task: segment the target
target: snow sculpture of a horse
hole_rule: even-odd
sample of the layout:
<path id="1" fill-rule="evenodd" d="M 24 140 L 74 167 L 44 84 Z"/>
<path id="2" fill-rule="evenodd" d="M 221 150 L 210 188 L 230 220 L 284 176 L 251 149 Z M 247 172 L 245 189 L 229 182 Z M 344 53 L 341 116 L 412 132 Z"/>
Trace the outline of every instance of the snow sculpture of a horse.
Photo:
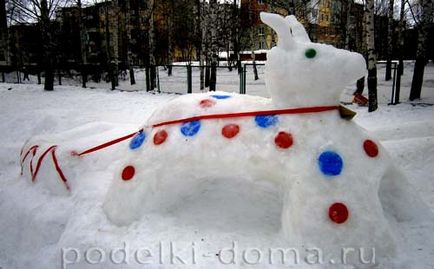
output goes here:
<path id="1" fill-rule="evenodd" d="M 124 162 L 115 176 L 107 194 L 103 207 L 110 220 L 119 225 L 127 225 L 140 218 L 150 210 L 179 202 L 179 196 L 199 184 L 206 184 L 206 178 L 236 177 L 241 176 L 252 181 L 269 180 L 281 185 L 283 204 L 281 227 L 284 234 L 288 239 L 306 246 L 310 244 L 318 246 L 360 246 L 377 248 L 377 253 L 393 253 L 394 241 L 385 218 L 378 194 L 380 182 L 386 171 L 388 161 L 386 153 L 378 144 L 352 122 L 341 117 L 339 111 L 339 98 L 344 86 L 365 75 L 365 60 L 360 54 L 338 49 L 328 45 L 312 43 L 302 25 L 292 15 L 285 18 L 275 14 L 261 13 L 261 20 L 278 33 L 278 44 L 268 52 L 266 67 L 266 86 L 271 95 L 271 99 L 219 92 L 187 95 L 172 100 L 155 111 L 141 131 L 134 136 L 129 145 L 131 157 Z"/>

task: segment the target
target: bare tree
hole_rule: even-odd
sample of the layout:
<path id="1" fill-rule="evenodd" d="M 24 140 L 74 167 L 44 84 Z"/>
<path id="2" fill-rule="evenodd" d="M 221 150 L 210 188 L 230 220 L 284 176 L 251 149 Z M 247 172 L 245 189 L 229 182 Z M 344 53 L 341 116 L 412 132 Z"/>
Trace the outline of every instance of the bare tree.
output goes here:
<path id="1" fill-rule="evenodd" d="M 386 81 L 391 80 L 392 76 L 391 75 L 391 67 L 393 48 L 393 33 L 394 13 L 394 0 L 389 0 L 388 11 L 388 23 L 387 48 L 387 61 L 386 66 L 385 79 Z"/>
<path id="2" fill-rule="evenodd" d="M 232 16 L 233 20 L 232 27 L 232 32 L 231 37 L 232 35 L 233 51 L 234 55 L 238 72 L 241 73 L 241 65 L 240 52 L 241 48 L 240 44 L 241 34 L 240 36 L 241 30 L 241 26 L 240 13 L 237 0 L 234 0 L 233 3 L 232 9 L 233 11 Z"/>
<path id="3" fill-rule="evenodd" d="M 433 4 L 433 0 L 421 0 L 421 9 L 420 22 L 418 25 L 418 41 L 416 59 L 413 76 L 410 94 L 409 100 L 420 99 L 421 93 L 423 83 L 424 71 L 426 63 L 427 63 L 426 52 L 428 29 L 429 25 L 432 21 L 433 15 L 432 16 Z"/>
<path id="4" fill-rule="evenodd" d="M 217 0 L 210 0 L 210 21 L 215 23 L 210 23 L 211 41 L 211 64 L 210 85 L 210 91 L 215 91 L 216 89 L 217 75 L 218 53 L 217 34 L 218 28 L 218 24 L 216 23 L 218 10 L 218 5 Z"/>
<path id="5" fill-rule="evenodd" d="M 155 54 L 156 50 L 155 46 L 156 44 L 155 31 L 154 16 L 155 4 L 155 0 L 148 0 L 146 7 L 146 16 L 148 24 L 148 62 L 147 67 L 148 71 L 147 72 L 149 79 L 147 78 L 149 82 L 149 90 L 154 90 L 156 87 L 156 63 Z"/>
<path id="6" fill-rule="evenodd" d="M 132 43 L 131 45 L 132 40 L 132 36 L 131 31 L 132 31 L 131 10 L 130 1 L 132 0 L 126 0 L 125 13 L 125 22 L 126 38 L 125 42 L 127 49 L 127 56 L 126 67 L 128 68 L 129 72 L 130 80 L 130 84 L 132 85 L 136 84 L 134 71 L 132 63 Z"/>
<path id="7" fill-rule="evenodd" d="M 198 38 L 197 47 L 199 57 L 200 73 L 200 90 L 204 90 L 205 88 L 205 72 L 204 68 L 206 56 L 205 57 L 206 49 L 205 45 L 206 33 L 206 24 L 204 10 L 204 6 L 201 2 L 201 0 L 196 0 L 195 3 L 195 13 L 196 11 L 195 23 L 197 27 L 196 30 L 196 34 Z"/>
<path id="8" fill-rule="evenodd" d="M 11 8 L 13 9 L 13 14 L 11 15 L 11 19 L 16 22 L 25 22 L 34 21 L 38 22 L 41 31 L 43 46 L 43 58 L 42 66 L 45 72 L 44 90 L 51 91 L 54 89 L 54 61 L 55 57 L 54 50 L 55 46 L 53 38 L 53 29 L 51 21 L 55 15 L 55 11 L 60 7 L 68 5 L 71 1 L 67 0 L 9 0 Z"/>
<path id="9" fill-rule="evenodd" d="M 376 62 L 375 39 L 374 13 L 374 0 L 366 0 L 366 12 L 367 38 L 368 63 L 368 79 L 367 77 L 368 85 L 369 107 L 369 112 L 373 112 L 378 108 L 377 93 L 377 73 Z"/>
<path id="10" fill-rule="evenodd" d="M 7 64 L 9 55 L 8 51 L 8 31 L 7 27 L 6 8 L 6 4 L 5 0 L 0 0 L 0 47 L 3 51 L 3 55 L 0 55 L 0 62 L 3 59 Z"/>
<path id="11" fill-rule="evenodd" d="M 400 13 L 399 27 L 398 36 L 398 42 L 399 60 L 398 71 L 401 76 L 403 73 L 404 67 L 403 63 L 404 45 L 404 37 L 403 33 L 405 30 L 405 23 L 404 19 L 405 15 L 405 8 L 406 0 L 401 0 Z"/>
<path id="12" fill-rule="evenodd" d="M 110 1 L 106 0 L 104 9 L 105 15 L 105 35 L 107 63 L 111 85 L 111 89 L 114 90 L 118 84 L 118 26 L 119 20 L 118 13 L 118 5 L 117 0 Z"/>
<path id="13" fill-rule="evenodd" d="M 86 68 L 87 62 L 87 56 L 86 35 L 86 29 L 83 22 L 83 13 L 82 4 L 81 0 L 77 0 L 78 16 L 79 31 L 80 37 L 80 42 L 81 62 L 82 86 L 84 88 L 86 88 L 87 78 Z"/>

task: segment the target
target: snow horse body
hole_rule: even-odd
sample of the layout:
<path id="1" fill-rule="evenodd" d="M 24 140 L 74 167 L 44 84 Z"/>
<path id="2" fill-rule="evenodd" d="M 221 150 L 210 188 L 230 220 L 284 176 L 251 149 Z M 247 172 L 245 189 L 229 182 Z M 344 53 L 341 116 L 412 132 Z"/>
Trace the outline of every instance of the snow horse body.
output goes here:
<path id="1" fill-rule="evenodd" d="M 182 195 L 187 195 L 200 184 L 207 184 L 210 178 L 229 178 L 242 177 L 251 182 L 266 180 L 281 185 L 283 203 L 281 228 L 287 240 L 306 246 L 326 247 L 357 247 L 376 248 L 377 254 L 388 255 L 393 252 L 394 242 L 378 196 L 380 182 L 387 169 L 388 158 L 380 146 L 352 122 L 341 118 L 338 110 L 340 93 L 347 84 L 365 75 L 365 61 L 361 55 L 310 41 L 302 25 L 292 15 L 285 18 L 275 14 L 261 13 L 261 19 L 278 33 L 279 43 L 268 53 L 266 67 L 266 85 L 273 99 L 218 92 L 186 95 L 172 100 L 155 111 L 144 127 L 130 142 L 131 158 L 124 162 L 115 176 L 107 194 L 103 207 L 110 220 L 119 225 L 127 225 L 140 218 L 149 211 L 156 210 L 178 203 Z M 269 113 L 243 113 L 252 111 L 273 111 Z"/>

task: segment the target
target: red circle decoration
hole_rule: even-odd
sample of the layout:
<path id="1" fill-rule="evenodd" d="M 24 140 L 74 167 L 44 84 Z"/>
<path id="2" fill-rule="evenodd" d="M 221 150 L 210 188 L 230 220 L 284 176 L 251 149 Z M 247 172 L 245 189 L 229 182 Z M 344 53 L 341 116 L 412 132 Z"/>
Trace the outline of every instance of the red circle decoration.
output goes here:
<path id="1" fill-rule="evenodd" d="M 239 133 L 240 129 L 239 125 L 235 124 L 226 124 L 222 129 L 222 135 L 227 138 L 230 139 L 234 137 Z"/>
<path id="2" fill-rule="evenodd" d="M 281 131 L 281 132 L 278 133 L 275 138 L 275 145 L 281 148 L 286 149 L 292 146 L 293 144 L 293 138 L 291 134 L 286 132 Z"/>
<path id="3" fill-rule="evenodd" d="M 130 166 L 127 166 L 123 169 L 122 174 L 122 176 L 121 174 L 123 180 L 126 181 L 127 181 L 133 178 L 135 174 L 135 168 L 133 166 L 129 165 Z"/>
<path id="4" fill-rule="evenodd" d="M 371 140 L 367 139 L 369 140 L 365 140 L 363 144 L 363 147 L 366 153 L 369 157 L 373 158 L 377 156 L 379 152 L 377 144 Z"/>
<path id="5" fill-rule="evenodd" d="M 345 204 L 341 203 L 335 203 L 331 205 L 329 209 L 329 218 L 334 222 L 338 224 L 342 224 L 342 223 L 346 222 L 349 216 L 349 212 Z"/>
<path id="6" fill-rule="evenodd" d="M 214 100 L 210 99 L 204 99 L 200 101 L 199 105 L 203 108 L 208 108 L 213 106 L 217 103 Z"/>
<path id="7" fill-rule="evenodd" d="M 155 145 L 159 145 L 165 142 L 168 136 L 168 134 L 165 130 L 161 130 L 156 133 L 155 134 L 153 138 L 153 141 Z"/>

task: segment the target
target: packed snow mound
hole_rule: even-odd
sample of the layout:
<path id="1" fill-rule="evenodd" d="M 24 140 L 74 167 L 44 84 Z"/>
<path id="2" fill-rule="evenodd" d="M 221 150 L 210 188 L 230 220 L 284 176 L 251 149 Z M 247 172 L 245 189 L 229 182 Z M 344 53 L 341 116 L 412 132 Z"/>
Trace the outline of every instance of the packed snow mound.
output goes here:
<path id="1" fill-rule="evenodd" d="M 363 249 L 368 252 L 373 248 L 377 258 L 392 257 L 397 252 L 394 231 L 388 220 L 399 221 L 422 218 L 411 209 L 421 205 L 404 178 L 393 166 L 388 155 L 380 143 L 352 122 L 342 118 L 339 112 L 339 95 L 346 84 L 363 76 L 365 72 L 365 61 L 361 55 L 337 49 L 331 46 L 311 43 L 301 24 L 292 16 L 285 18 L 275 14 L 261 13 L 262 20 L 276 31 L 279 37 L 279 44 L 269 52 L 266 68 L 266 87 L 271 92 L 272 99 L 220 92 L 186 95 L 172 100 L 156 109 L 141 127 L 95 124 L 57 135 L 35 137 L 28 141 L 22 151 L 21 158 L 24 175 L 54 195 L 69 195 L 80 197 L 78 193 L 94 183 L 80 181 L 79 171 L 88 170 L 101 174 L 108 165 L 117 167 L 111 176 L 104 179 L 102 184 L 110 184 L 107 193 L 97 195 L 105 197 L 101 206 L 109 221 L 120 226 L 146 225 L 150 218 L 158 218 L 159 214 L 176 214 L 185 202 L 199 193 L 215 191 L 219 181 L 233 181 L 241 194 L 250 195 L 249 190 L 258 186 L 268 186 L 279 191 L 282 206 L 280 225 L 285 242 L 292 247 L 319 248 L 327 252 L 327 256 L 338 257 L 344 248 Z M 345 262 L 356 264 L 361 262 L 355 255 Z M 100 151 L 88 158 L 82 155 Z M 401 193 L 398 198 L 393 193 Z"/>
<path id="2" fill-rule="evenodd" d="M 275 184 L 280 188 L 283 205 L 281 221 L 281 228 L 288 241 L 301 246 L 314 246 L 329 250 L 336 255 L 343 247 L 366 248 L 375 248 L 378 256 L 393 256 L 395 249 L 394 237 L 385 218 L 378 194 L 380 183 L 390 165 L 389 158 L 380 144 L 351 122 L 342 119 L 338 112 L 339 95 L 345 85 L 363 76 L 365 72 L 365 62 L 361 55 L 337 49 L 331 46 L 311 43 L 300 23 L 293 17 L 284 18 L 278 15 L 262 13 L 261 18 L 279 34 L 279 44 L 268 54 L 266 85 L 272 96 L 271 102 L 263 98 L 221 93 L 195 94 L 181 97 L 170 102 L 155 111 L 130 143 L 130 157 L 125 160 L 115 175 L 103 206 L 109 219 L 119 225 L 128 225 L 153 212 L 170 211 L 203 186 L 213 184 L 211 179 L 226 178 L 246 178 L 245 184 Z"/>

